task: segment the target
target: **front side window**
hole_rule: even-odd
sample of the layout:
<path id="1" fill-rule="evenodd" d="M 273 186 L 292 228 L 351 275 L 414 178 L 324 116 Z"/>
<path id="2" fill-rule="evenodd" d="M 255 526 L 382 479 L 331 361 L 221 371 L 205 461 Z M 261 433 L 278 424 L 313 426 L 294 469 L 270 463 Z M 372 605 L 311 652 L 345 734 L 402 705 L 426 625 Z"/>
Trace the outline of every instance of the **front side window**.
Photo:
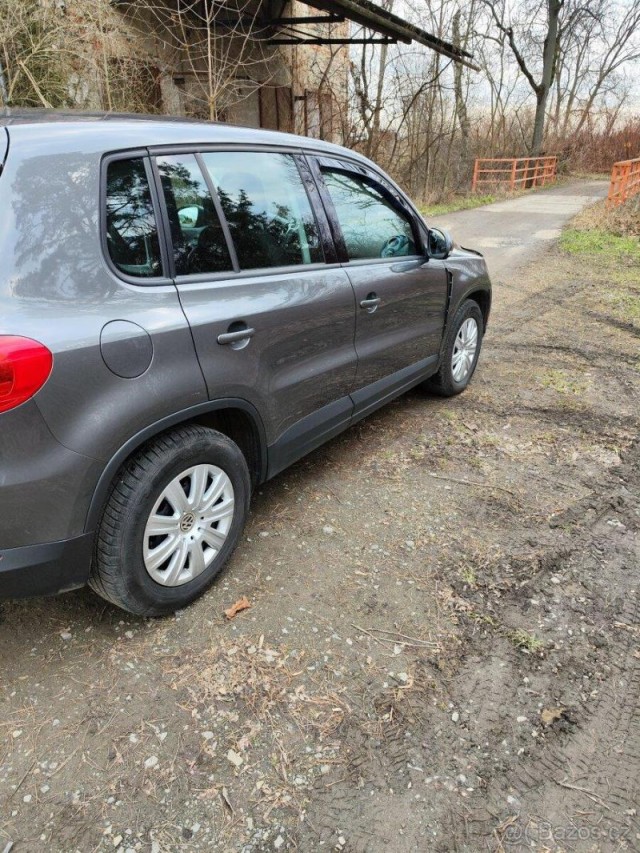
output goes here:
<path id="1" fill-rule="evenodd" d="M 315 263 L 324 261 L 318 230 L 308 196 L 293 156 L 278 152 L 204 152 L 202 158 L 219 195 L 221 206 L 229 226 L 241 270 Z"/>
<path id="2" fill-rule="evenodd" d="M 109 254 L 114 265 L 122 272 L 132 276 L 147 278 L 162 275 L 161 255 L 155 215 L 143 157 L 111 161 L 107 168 L 106 195 L 106 238 Z"/>
<path id="3" fill-rule="evenodd" d="M 225 237 L 207 185 L 194 154 L 159 156 L 156 161 L 163 189 L 171 233 L 176 276 L 231 271 L 233 267 Z"/>
<path id="4" fill-rule="evenodd" d="M 366 180 L 356 175 L 348 175 L 338 170 L 323 169 L 322 173 L 339 221 L 347 249 L 349 260 L 388 258 L 417 254 L 413 232 L 410 220 Z"/>

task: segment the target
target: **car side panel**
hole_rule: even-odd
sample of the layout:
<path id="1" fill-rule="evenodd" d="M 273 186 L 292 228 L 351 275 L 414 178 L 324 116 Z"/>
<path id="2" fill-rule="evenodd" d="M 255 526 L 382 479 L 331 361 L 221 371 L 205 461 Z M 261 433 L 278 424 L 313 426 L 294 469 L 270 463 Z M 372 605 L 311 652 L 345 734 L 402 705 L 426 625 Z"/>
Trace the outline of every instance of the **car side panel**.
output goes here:
<path id="1" fill-rule="evenodd" d="M 491 302 L 491 283 L 484 257 L 479 252 L 459 247 L 455 247 L 444 263 L 452 278 L 451 304 L 454 310 L 466 297 L 470 293 L 480 291 L 486 294 L 489 306 Z"/>
<path id="2" fill-rule="evenodd" d="M 273 443 L 296 422 L 349 393 L 355 377 L 356 357 L 354 346 L 354 302 L 353 291 L 345 272 L 337 266 L 312 269 L 299 268 L 284 272 L 266 270 L 209 283 L 180 283 L 178 287 L 185 313 L 189 320 L 211 399 L 230 396 L 246 399 L 261 412 L 269 445 Z M 256 331 L 243 349 L 218 344 L 218 336 L 227 332 L 234 324 L 243 323 Z"/>
<path id="3" fill-rule="evenodd" d="M 443 262 L 427 258 L 421 251 L 426 229 L 404 197 L 376 170 L 367 169 L 344 159 L 309 156 L 308 161 L 315 178 L 324 209 L 333 232 L 338 254 L 353 286 L 356 300 L 356 329 L 355 344 L 358 357 L 358 368 L 353 392 L 366 388 L 414 365 L 417 376 L 423 373 L 422 361 L 438 355 L 441 342 L 448 298 L 448 281 Z M 349 261 L 340 218 L 323 174 L 323 169 L 343 171 L 347 176 L 374 181 L 379 192 L 387 198 L 394 196 L 405 218 L 412 221 L 417 254 L 413 256 Z M 379 304 L 371 309 L 362 302 L 371 298 L 379 299 Z"/>
<path id="4" fill-rule="evenodd" d="M 358 355 L 358 371 L 355 388 L 359 389 L 412 365 L 417 365 L 424 359 L 439 353 L 447 299 L 447 277 L 442 261 L 419 259 L 397 259 L 390 263 L 375 261 L 371 263 L 361 262 L 352 263 L 345 267 L 354 287 L 358 307 L 356 314 L 356 347 Z M 375 294 L 382 301 L 372 313 L 359 305 L 371 294 Z"/>
<path id="5" fill-rule="evenodd" d="M 99 224 L 100 154 L 82 151 L 82 138 L 58 139 L 44 155 L 39 144 L 32 154 L 28 134 L 12 146 L 1 178 L 3 203 L 0 207 L 0 255 L 6 264 L 0 275 L 0 334 L 19 334 L 39 340 L 53 352 L 54 364 L 50 378 L 34 399 L 55 438 L 70 450 L 98 460 L 107 460 L 137 431 L 171 413 L 208 400 L 207 391 L 175 286 L 170 281 L 151 286 L 124 283 L 109 269 L 102 255 Z M 101 348 L 101 334 L 108 340 Z"/>
<path id="6" fill-rule="evenodd" d="M 86 509 L 103 466 L 100 462 L 65 448 L 53 437 L 34 401 L 30 400 L 16 408 L 0 414 L 0 570 L 4 550 L 40 543 L 57 541 L 81 535 L 84 531 Z"/>

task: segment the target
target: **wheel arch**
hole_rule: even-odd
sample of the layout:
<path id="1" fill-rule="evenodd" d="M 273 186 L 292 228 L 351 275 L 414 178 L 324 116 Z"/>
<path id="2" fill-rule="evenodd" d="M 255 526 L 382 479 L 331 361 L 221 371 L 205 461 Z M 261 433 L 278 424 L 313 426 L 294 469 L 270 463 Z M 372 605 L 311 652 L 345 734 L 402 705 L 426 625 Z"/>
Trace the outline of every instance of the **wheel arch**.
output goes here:
<path id="1" fill-rule="evenodd" d="M 483 319 L 483 333 L 486 331 L 491 307 L 491 291 L 484 289 L 476 289 L 466 294 L 460 302 L 460 304 L 468 299 L 475 301 L 478 305 L 481 311 Z"/>
<path id="2" fill-rule="evenodd" d="M 192 423 L 216 429 L 237 443 L 246 458 L 253 488 L 266 478 L 267 458 L 267 447 L 264 426 L 257 410 L 244 399 L 228 398 L 198 405 L 174 414 L 148 426 L 134 435 L 114 454 L 105 467 L 94 491 L 85 522 L 85 533 L 96 530 L 111 490 L 111 486 L 118 471 L 126 461 L 146 443 L 174 427 Z"/>

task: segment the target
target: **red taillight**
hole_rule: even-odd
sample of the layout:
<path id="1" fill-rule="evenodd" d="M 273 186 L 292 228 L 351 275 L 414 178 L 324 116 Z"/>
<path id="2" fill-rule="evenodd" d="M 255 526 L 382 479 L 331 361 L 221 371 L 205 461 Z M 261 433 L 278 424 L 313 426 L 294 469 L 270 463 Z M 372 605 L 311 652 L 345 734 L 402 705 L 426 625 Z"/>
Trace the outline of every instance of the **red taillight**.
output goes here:
<path id="1" fill-rule="evenodd" d="M 0 335 L 0 413 L 9 410 L 28 400 L 44 385 L 50 374 L 53 362 L 53 355 L 43 344 L 25 337 Z"/>

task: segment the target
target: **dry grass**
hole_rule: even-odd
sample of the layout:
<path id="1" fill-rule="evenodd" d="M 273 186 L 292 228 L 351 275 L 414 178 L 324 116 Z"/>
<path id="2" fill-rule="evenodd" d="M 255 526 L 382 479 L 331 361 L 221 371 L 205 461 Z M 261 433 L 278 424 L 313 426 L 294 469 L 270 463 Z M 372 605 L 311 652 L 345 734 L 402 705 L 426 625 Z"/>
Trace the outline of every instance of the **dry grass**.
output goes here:
<path id="1" fill-rule="evenodd" d="M 608 208 L 604 200 L 585 208 L 572 220 L 572 228 L 581 232 L 599 231 L 606 232 L 619 237 L 640 237 L 640 194 L 620 206 Z"/>

